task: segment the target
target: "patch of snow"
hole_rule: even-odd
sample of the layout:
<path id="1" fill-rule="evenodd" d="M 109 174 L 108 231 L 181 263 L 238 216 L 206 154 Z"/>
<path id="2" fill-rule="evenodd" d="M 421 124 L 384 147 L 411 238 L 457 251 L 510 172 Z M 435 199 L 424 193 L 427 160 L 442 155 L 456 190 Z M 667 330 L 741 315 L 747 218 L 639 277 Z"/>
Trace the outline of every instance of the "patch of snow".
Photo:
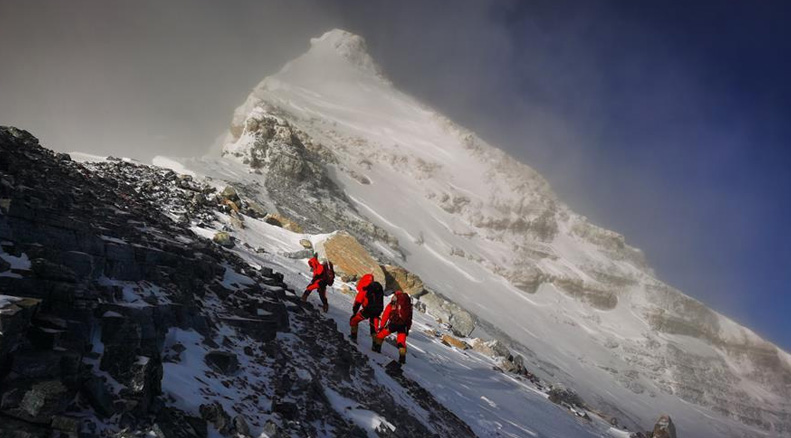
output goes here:
<path id="1" fill-rule="evenodd" d="M 338 393 L 328 387 L 324 387 L 324 392 L 333 407 L 336 411 L 356 424 L 366 432 L 370 438 L 376 438 L 380 435 L 376 434 L 376 430 L 383 426 L 392 431 L 396 430 L 395 426 L 383 417 L 372 411 L 364 409 L 356 402 L 342 396 Z"/>
<path id="2" fill-rule="evenodd" d="M 227 289 L 232 290 L 238 290 L 243 289 L 244 286 L 249 286 L 255 284 L 255 281 L 251 278 L 245 275 L 239 274 L 229 266 L 225 264 L 225 269 L 224 276 L 222 281 L 222 285 Z"/>
<path id="3" fill-rule="evenodd" d="M 31 270 L 31 263 L 26 253 L 22 253 L 19 257 L 6 253 L 0 246 L 0 258 L 1 258 L 10 265 L 10 269 L 17 270 Z"/>

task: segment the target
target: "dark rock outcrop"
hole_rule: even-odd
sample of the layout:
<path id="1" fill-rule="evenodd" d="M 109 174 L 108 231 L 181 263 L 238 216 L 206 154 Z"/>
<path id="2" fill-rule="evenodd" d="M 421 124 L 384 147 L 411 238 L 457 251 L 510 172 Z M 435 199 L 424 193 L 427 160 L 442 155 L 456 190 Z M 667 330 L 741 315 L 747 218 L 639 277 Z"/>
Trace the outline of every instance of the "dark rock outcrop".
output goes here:
<path id="1" fill-rule="evenodd" d="M 205 361 L 208 366 L 215 371 L 225 375 L 231 375 L 237 372 L 239 368 L 239 364 L 237 356 L 232 353 L 221 351 L 210 351 L 205 357 Z"/>

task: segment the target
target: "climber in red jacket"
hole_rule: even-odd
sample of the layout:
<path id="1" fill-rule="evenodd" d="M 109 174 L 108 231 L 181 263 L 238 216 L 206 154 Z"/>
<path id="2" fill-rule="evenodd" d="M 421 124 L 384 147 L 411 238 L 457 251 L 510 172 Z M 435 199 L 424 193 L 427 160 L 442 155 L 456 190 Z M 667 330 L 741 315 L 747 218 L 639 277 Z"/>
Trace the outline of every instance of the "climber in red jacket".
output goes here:
<path id="1" fill-rule="evenodd" d="M 357 294 L 354 301 L 350 323 L 351 328 L 350 337 L 355 343 L 357 340 L 358 326 L 364 319 L 369 319 L 370 331 L 371 336 L 374 337 L 378 329 L 379 318 L 383 309 L 383 301 L 384 293 L 382 285 L 374 279 L 371 274 L 366 274 L 357 282 Z"/>
<path id="2" fill-rule="evenodd" d="M 334 268 L 331 262 L 327 261 L 321 263 L 318 259 L 317 254 L 315 254 L 307 261 L 312 271 L 313 277 L 311 282 L 305 290 L 302 296 L 302 301 L 306 302 L 308 297 L 313 290 L 317 290 L 322 303 L 324 313 L 328 312 L 328 303 L 326 295 L 326 287 L 333 285 L 335 275 Z"/>
<path id="3" fill-rule="evenodd" d="M 406 339 L 412 324 L 412 303 L 409 295 L 399 290 L 392 295 L 390 302 L 384 310 L 381 320 L 379 332 L 374 340 L 374 351 L 381 352 L 381 347 L 385 338 L 392 333 L 397 333 L 397 344 L 399 351 L 399 363 L 404 364 L 406 360 Z"/>

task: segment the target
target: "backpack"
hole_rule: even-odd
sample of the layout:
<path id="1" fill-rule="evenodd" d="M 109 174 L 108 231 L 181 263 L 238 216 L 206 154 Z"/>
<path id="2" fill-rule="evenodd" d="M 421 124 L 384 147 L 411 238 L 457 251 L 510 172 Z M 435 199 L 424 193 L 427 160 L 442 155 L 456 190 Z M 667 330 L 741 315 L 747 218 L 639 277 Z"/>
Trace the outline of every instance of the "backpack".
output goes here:
<path id="1" fill-rule="evenodd" d="M 378 282 L 374 281 L 366 289 L 366 294 L 367 304 L 365 308 L 367 314 L 378 317 L 382 312 L 384 308 L 384 293 L 382 285 Z"/>
<path id="2" fill-rule="evenodd" d="M 323 264 L 324 269 L 324 273 L 325 279 L 327 286 L 332 286 L 334 282 L 335 276 L 334 267 L 332 263 L 328 261 Z"/>
<path id="3" fill-rule="evenodd" d="M 390 323 L 397 325 L 410 325 L 412 318 L 412 306 L 411 297 L 406 293 L 402 292 L 394 294 L 391 303 Z"/>

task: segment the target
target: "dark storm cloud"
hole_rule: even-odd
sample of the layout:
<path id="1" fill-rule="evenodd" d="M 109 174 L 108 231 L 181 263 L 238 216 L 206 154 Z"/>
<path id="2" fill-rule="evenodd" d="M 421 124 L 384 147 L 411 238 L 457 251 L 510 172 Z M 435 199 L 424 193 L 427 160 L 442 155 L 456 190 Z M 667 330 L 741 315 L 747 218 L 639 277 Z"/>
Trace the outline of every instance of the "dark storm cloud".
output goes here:
<path id="1" fill-rule="evenodd" d="M 786 314 L 791 305 L 787 292 L 791 267 L 791 235 L 783 221 L 791 214 L 788 151 L 789 82 L 784 77 L 790 58 L 781 2 L 724 6 L 715 2 L 689 2 L 453 1 L 136 1 L 0 1 L 0 123 L 18 125 L 34 132 L 51 148 L 130 156 L 146 160 L 157 154 L 201 155 L 228 126 L 231 114 L 258 81 L 307 49 L 309 39 L 337 26 L 365 36 L 373 55 L 397 86 L 433 106 L 542 172 L 569 205 L 602 226 L 624 233 L 629 242 L 644 249 L 661 278 L 780 342 L 791 329 Z"/>

